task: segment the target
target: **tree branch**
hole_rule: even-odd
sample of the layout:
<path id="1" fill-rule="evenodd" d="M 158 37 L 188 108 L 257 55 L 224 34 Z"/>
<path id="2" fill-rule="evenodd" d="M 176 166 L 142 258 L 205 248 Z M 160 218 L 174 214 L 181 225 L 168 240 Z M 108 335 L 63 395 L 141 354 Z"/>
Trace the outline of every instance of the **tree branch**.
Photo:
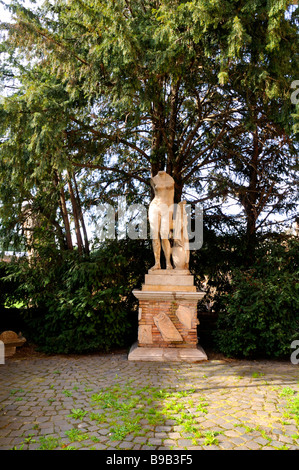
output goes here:
<path id="1" fill-rule="evenodd" d="M 100 138 L 104 138 L 110 141 L 111 142 L 118 142 L 123 144 L 131 148 L 139 153 L 150 163 L 150 159 L 146 152 L 144 151 L 134 144 L 119 136 L 114 134 L 115 135 L 110 135 L 106 133 L 98 131 L 93 128 L 89 126 L 88 126 L 73 116 L 71 114 L 70 118 L 72 121 L 81 126 L 92 133 Z"/>
<path id="2" fill-rule="evenodd" d="M 140 172 L 143 170 L 137 170 L 134 172 L 129 172 L 125 170 L 123 170 L 117 167 L 108 167 L 103 165 L 87 163 L 79 163 L 69 158 L 70 163 L 73 165 L 80 168 L 85 168 L 96 169 L 104 171 L 109 171 L 117 173 L 120 173 L 124 175 L 129 176 L 133 179 L 137 179 L 141 182 L 150 186 L 150 181 L 148 178 L 148 180 L 139 176 L 139 175 L 134 173 Z"/>

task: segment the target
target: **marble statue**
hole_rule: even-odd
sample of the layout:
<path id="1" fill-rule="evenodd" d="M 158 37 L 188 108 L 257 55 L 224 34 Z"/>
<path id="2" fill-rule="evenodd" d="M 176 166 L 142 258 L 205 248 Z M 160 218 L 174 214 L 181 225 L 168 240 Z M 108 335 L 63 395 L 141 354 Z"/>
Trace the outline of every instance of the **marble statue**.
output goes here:
<path id="1" fill-rule="evenodd" d="M 166 269 L 173 269 L 171 262 L 171 256 L 170 233 L 172 229 L 173 217 L 174 191 L 174 181 L 172 177 L 164 171 L 159 171 L 157 175 L 150 180 L 155 193 L 155 197 L 150 204 L 149 209 L 149 216 L 151 235 L 155 260 L 155 264 L 152 269 L 153 270 L 161 269 L 160 261 L 161 247 L 162 246 L 166 261 Z"/>
<path id="2" fill-rule="evenodd" d="M 174 219 L 174 181 L 172 177 L 164 171 L 159 171 L 157 175 L 151 178 L 151 183 L 155 193 L 155 197 L 150 204 L 149 209 L 149 220 L 154 253 L 155 263 L 151 270 L 152 271 L 161 269 L 160 259 L 161 251 L 161 244 L 163 250 L 166 262 L 166 269 L 169 270 L 173 269 L 171 258 L 176 269 L 188 269 L 189 265 L 189 250 L 187 230 L 187 217 L 185 207 L 185 201 L 178 203 Z M 173 247 L 171 247 L 170 240 L 174 230 L 174 236 Z"/>

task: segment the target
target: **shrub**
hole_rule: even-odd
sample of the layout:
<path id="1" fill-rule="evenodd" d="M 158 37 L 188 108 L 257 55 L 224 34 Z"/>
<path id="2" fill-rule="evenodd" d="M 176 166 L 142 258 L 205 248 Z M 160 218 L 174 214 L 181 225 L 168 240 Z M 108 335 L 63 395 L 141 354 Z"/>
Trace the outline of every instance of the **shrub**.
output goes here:
<path id="1" fill-rule="evenodd" d="M 33 342 L 44 352 L 59 353 L 80 353 L 125 346 L 137 335 L 137 317 L 136 312 L 137 300 L 132 293 L 133 289 L 140 287 L 143 280 L 149 250 L 143 242 L 125 241 L 107 244 L 99 250 L 88 257 L 78 257 L 77 253 L 34 259 L 30 264 L 25 258 L 10 265 L 10 275 L 8 279 L 18 279 L 19 286 L 10 298 L 10 302 L 23 301 L 27 306 L 21 312 L 27 328 L 26 337 Z"/>
<path id="2" fill-rule="evenodd" d="M 4 261 L 0 261 L 0 308 L 4 308 L 6 301 L 7 297 L 15 291 L 16 285 L 12 278 L 9 282 L 7 280 L 5 283 L 4 279 L 7 275 L 9 271 L 9 265 L 8 263 Z"/>
<path id="3" fill-rule="evenodd" d="M 257 257 L 253 266 L 249 269 L 234 268 L 231 272 L 231 284 L 229 292 L 222 295 L 219 300 L 219 304 L 222 308 L 218 318 L 215 336 L 216 343 L 220 351 L 229 356 L 255 357 L 259 356 L 270 357 L 283 357 L 290 354 L 290 345 L 293 339 L 299 338 L 298 255 L 298 241 L 291 240 L 286 244 L 264 244 L 257 252 Z"/>

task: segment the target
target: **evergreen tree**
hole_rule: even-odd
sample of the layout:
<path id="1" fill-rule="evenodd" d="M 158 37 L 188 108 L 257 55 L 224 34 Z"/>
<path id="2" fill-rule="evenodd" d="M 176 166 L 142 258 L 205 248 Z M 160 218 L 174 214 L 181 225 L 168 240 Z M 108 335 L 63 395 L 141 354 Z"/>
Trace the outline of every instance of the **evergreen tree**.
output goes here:
<path id="1" fill-rule="evenodd" d="M 217 169 L 227 165 L 238 175 L 240 165 L 244 165 L 243 175 L 250 174 L 247 195 L 243 183 L 239 199 L 245 210 L 249 235 L 256 232 L 257 193 L 268 195 L 270 182 L 264 177 L 265 187 L 252 186 L 260 169 L 254 169 L 257 145 L 252 142 L 252 150 L 242 160 L 244 141 L 259 140 L 258 121 L 264 126 L 270 125 L 267 141 L 284 155 L 292 146 L 293 132 L 291 113 L 295 114 L 290 98 L 290 87 L 298 71 L 296 10 L 291 17 L 286 17 L 287 0 L 273 1 L 260 0 L 160 1 L 111 0 L 105 1 L 58 0 L 45 3 L 33 11 L 16 2 L 11 4 L 15 22 L 7 26 L 9 36 L 5 49 L 14 68 L 20 71 L 21 89 L 5 101 L 2 110 L 2 125 L 5 141 L 1 149 L 7 161 L 14 162 L 11 152 L 23 156 L 24 148 L 34 169 L 32 175 L 42 175 L 45 165 L 54 171 L 73 173 L 75 168 L 93 170 L 97 188 L 110 187 L 110 195 L 131 193 L 149 195 L 149 176 L 163 168 L 175 178 L 177 201 L 193 186 L 202 191 L 207 174 L 209 179 L 210 196 L 226 196 L 228 188 L 235 191 L 235 182 L 214 186 L 212 177 Z M 287 159 L 281 158 L 284 173 L 288 171 Z M 291 146 L 282 146 L 280 141 L 288 139 Z M 259 205 L 265 209 L 264 198 Z"/>

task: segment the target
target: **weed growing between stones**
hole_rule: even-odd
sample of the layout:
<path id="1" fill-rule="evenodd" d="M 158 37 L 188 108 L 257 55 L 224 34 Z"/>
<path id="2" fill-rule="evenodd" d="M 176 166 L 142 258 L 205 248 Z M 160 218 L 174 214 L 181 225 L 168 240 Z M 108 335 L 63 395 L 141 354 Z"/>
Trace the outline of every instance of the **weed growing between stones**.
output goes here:
<path id="1" fill-rule="evenodd" d="M 67 416 L 74 418 L 74 419 L 78 419 L 83 420 L 83 419 L 88 412 L 81 409 L 72 409 L 72 413 L 69 415 Z"/>
<path id="2" fill-rule="evenodd" d="M 286 411 L 284 414 L 285 417 L 290 419 L 294 419 L 295 422 L 298 429 L 298 434 L 299 432 L 299 396 L 297 395 L 295 396 L 295 392 L 293 391 L 294 393 L 288 393 L 287 397 L 289 397 L 287 401 Z"/>
<path id="3" fill-rule="evenodd" d="M 40 446 L 38 449 L 39 450 L 53 450 L 60 446 L 61 440 L 59 437 L 49 436 L 42 436 L 39 438 Z"/>
<path id="4" fill-rule="evenodd" d="M 180 427 L 180 432 L 182 436 L 186 434 L 191 443 L 196 446 L 198 439 L 205 438 L 204 445 L 217 445 L 216 434 L 211 435 L 207 432 L 202 433 L 196 418 L 207 413 L 208 404 L 205 398 L 197 395 L 195 389 L 182 390 L 151 387 L 146 386 L 136 389 L 131 380 L 121 387 L 118 383 L 114 386 L 97 391 L 87 398 L 87 408 L 73 408 L 67 417 L 82 423 L 65 432 L 68 442 L 52 436 L 41 436 L 38 441 L 35 436 L 27 437 L 20 445 L 19 449 L 36 442 L 39 450 L 51 450 L 55 448 L 60 448 L 72 451 L 74 443 L 78 443 L 88 440 L 99 443 L 99 437 L 83 431 L 78 428 L 83 425 L 86 430 L 92 425 L 98 425 L 100 430 L 105 433 L 111 442 L 124 441 L 129 435 L 142 438 L 148 431 L 153 431 L 156 426 L 163 426 L 167 422 Z M 66 397 L 72 397 L 72 391 L 65 390 L 61 393 Z M 49 404 L 54 400 L 51 396 L 48 400 Z"/>
<path id="5" fill-rule="evenodd" d="M 186 389 L 180 389 L 178 385 L 165 388 L 154 386 L 135 386 L 134 381 L 130 380 L 98 389 L 84 385 L 59 389 L 59 385 L 48 385 L 53 394 L 45 396 L 53 411 L 53 432 L 41 435 L 44 427 L 34 423 L 29 431 L 25 430 L 20 443 L 13 448 L 17 450 L 28 449 L 48 450 L 57 449 L 69 450 L 81 448 L 106 448 L 110 446 L 117 448 L 132 448 L 136 445 L 141 446 L 166 446 L 170 449 L 176 447 L 187 448 L 195 446 L 206 447 L 222 446 L 223 438 L 217 440 L 220 434 L 226 434 L 225 430 L 220 432 L 218 426 L 214 429 L 204 425 L 209 416 L 209 404 L 205 394 L 185 384 Z M 285 443 L 279 442 L 275 435 L 274 424 L 265 426 L 256 422 L 243 422 L 239 418 L 235 426 L 241 438 L 235 434 L 236 446 L 241 445 L 243 433 L 250 435 L 255 446 L 285 449 L 298 443 L 299 435 L 299 397 L 296 391 L 288 387 L 271 387 L 280 399 L 276 405 L 278 410 L 284 411 L 284 425 L 290 425 L 285 435 Z M 14 388 L 9 393 L 14 402 L 18 398 L 29 399 L 28 390 Z M 65 415 L 65 423 L 56 417 L 54 400 L 62 405 L 62 410 L 69 410 Z M 262 374 L 253 373 L 251 377 L 260 379 Z M 77 405 L 70 405 L 75 397 Z M 70 425 L 70 429 L 65 430 L 65 425 Z"/>
<path id="6" fill-rule="evenodd" d="M 207 413 L 207 403 L 205 399 L 197 396 L 195 401 L 191 396 L 195 393 L 195 389 L 184 390 L 180 391 L 168 389 L 161 389 L 154 387 L 144 387 L 136 390 L 128 384 L 122 390 L 118 385 L 111 389 L 106 389 L 92 395 L 90 404 L 101 412 L 91 412 L 88 418 L 102 424 L 106 423 L 110 426 L 109 431 L 109 438 L 112 440 L 124 440 L 127 435 L 142 436 L 145 429 L 150 429 L 155 426 L 163 425 L 168 419 L 175 425 L 181 426 L 182 431 L 190 435 L 194 442 L 203 436 L 198 428 L 197 417 L 203 414 Z M 211 444 L 209 439 L 206 445 Z"/>
<path id="7" fill-rule="evenodd" d="M 66 436 L 68 437 L 71 442 L 80 442 L 89 439 L 89 434 L 83 432 L 78 429 L 75 428 L 65 432 Z"/>

